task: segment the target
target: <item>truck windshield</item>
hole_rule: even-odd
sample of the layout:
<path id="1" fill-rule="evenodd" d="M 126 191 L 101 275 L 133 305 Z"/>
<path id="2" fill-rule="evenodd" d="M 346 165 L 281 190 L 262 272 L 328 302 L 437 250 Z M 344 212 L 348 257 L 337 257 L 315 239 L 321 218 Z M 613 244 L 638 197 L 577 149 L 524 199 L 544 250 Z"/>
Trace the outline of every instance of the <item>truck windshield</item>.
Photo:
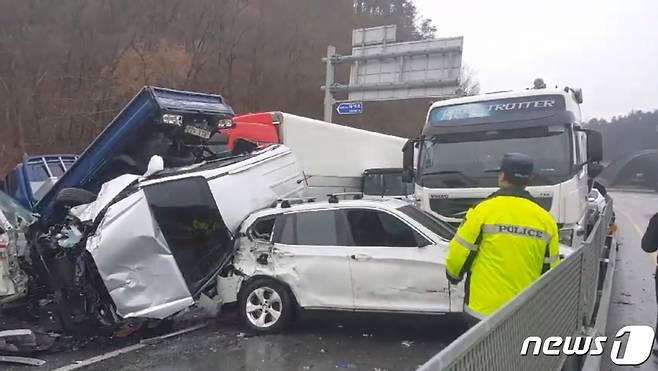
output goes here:
<path id="1" fill-rule="evenodd" d="M 409 183 L 404 183 L 402 180 L 402 171 L 398 172 L 376 173 L 365 174 L 363 181 L 363 192 L 365 195 L 386 196 L 406 196 L 413 193 L 413 185 Z"/>
<path id="2" fill-rule="evenodd" d="M 35 201 L 38 201 L 52 186 L 56 180 L 60 178 L 73 163 L 75 161 L 75 157 L 69 156 L 61 157 L 46 158 L 36 157 L 26 164 L 25 171 L 27 175 L 32 193 Z"/>
<path id="3" fill-rule="evenodd" d="M 514 152 L 523 153 L 533 158 L 535 163 L 531 185 L 547 185 L 560 183 L 570 178 L 573 169 L 571 145 L 572 141 L 569 126 L 538 127 L 509 130 L 496 130 L 483 132 L 437 135 L 423 142 L 419 166 L 418 182 L 421 186 L 436 188 L 497 187 L 498 172 L 501 160 L 506 153 Z"/>

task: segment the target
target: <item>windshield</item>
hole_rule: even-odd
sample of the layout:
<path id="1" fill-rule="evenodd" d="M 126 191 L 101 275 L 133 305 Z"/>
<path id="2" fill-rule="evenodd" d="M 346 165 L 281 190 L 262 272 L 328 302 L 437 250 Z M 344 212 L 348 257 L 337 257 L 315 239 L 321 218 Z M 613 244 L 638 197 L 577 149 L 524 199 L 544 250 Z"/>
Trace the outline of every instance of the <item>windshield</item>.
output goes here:
<path id="1" fill-rule="evenodd" d="M 39 201 L 42 197 L 53 185 L 55 181 L 64 174 L 65 171 L 72 165 L 75 160 L 71 158 L 64 158 L 58 157 L 56 158 L 37 158 L 26 164 L 25 170 L 29 181 L 31 191 L 35 201 Z"/>
<path id="2" fill-rule="evenodd" d="M 402 171 L 398 172 L 364 174 L 363 193 L 367 195 L 396 196 L 406 196 L 413 193 L 413 184 L 409 183 L 404 183 L 402 180 Z"/>
<path id="3" fill-rule="evenodd" d="M 529 185 L 543 185 L 556 184 L 567 180 L 572 174 L 571 131 L 566 126 L 537 127 L 509 130 L 496 130 L 484 132 L 437 135 L 423 142 L 420 158 L 418 180 L 421 186 L 434 188 L 498 187 L 498 171 L 502 158 L 506 153 L 515 152 L 523 153 L 533 158 L 535 164 L 533 177 Z"/>
<path id="4" fill-rule="evenodd" d="M 397 209 L 410 217 L 434 233 L 447 240 L 451 240 L 454 235 L 455 231 L 454 227 L 440 220 L 430 213 L 411 205 L 407 205 Z"/>
<path id="5" fill-rule="evenodd" d="M 0 191 L 0 211 L 5 217 L 13 229 L 19 229 L 24 226 L 31 224 L 35 219 L 32 213 L 18 203 L 4 192 Z"/>

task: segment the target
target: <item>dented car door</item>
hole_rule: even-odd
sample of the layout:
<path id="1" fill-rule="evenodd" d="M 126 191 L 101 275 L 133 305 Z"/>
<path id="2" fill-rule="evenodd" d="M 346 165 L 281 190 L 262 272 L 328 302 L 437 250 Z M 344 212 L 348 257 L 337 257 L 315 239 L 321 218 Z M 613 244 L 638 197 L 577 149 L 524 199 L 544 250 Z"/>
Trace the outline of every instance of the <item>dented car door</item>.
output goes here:
<path id="1" fill-rule="evenodd" d="M 117 314 L 124 318 L 137 317 L 163 319 L 194 304 L 194 300 L 217 273 L 233 252 L 233 240 L 218 209 L 206 179 L 201 176 L 169 180 L 145 186 L 110 206 L 94 236 L 89 239 L 87 247 L 95 262 L 99 273 L 115 305 Z"/>
<path id="2" fill-rule="evenodd" d="M 288 283 L 301 306 L 310 309 L 330 308 L 335 309 L 353 309 L 354 305 L 348 258 L 348 249 L 342 242 L 337 230 L 338 214 L 336 210 L 328 209 L 288 213 L 281 215 L 281 223 L 277 222 L 274 238 L 272 261 L 275 266 L 275 270 L 283 281 Z"/>
<path id="3" fill-rule="evenodd" d="M 445 262 L 448 246 L 436 244 L 417 229 L 412 227 L 398 216 L 383 210 L 360 208 L 343 210 L 349 231 L 350 242 L 349 255 L 356 310 L 422 312 L 448 312 L 450 308 L 448 289 L 448 283 L 445 272 Z"/>

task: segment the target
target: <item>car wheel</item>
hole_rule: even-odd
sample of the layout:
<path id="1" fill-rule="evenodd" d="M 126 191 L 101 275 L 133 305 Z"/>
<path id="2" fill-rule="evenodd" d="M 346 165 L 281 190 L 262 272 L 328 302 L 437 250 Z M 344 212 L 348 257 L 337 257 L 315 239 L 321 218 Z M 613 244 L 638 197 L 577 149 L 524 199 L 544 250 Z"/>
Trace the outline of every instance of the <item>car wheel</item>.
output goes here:
<path id="1" fill-rule="evenodd" d="M 242 290 L 240 297 L 240 315 L 243 322 L 247 327 L 257 332 L 266 333 L 272 333 L 280 331 L 285 328 L 293 317 L 294 309 L 292 297 L 289 291 L 285 286 L 278 282 L 270 279 L 257 279 L 250 283 Z"/>

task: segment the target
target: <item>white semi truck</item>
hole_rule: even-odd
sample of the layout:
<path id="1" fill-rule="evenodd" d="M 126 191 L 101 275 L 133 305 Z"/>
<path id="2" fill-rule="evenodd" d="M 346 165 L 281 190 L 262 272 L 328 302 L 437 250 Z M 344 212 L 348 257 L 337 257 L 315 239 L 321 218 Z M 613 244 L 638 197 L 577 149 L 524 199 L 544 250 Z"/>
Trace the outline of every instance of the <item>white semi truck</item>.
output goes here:
<path id="1" fill-rule="evenodd" d="M 496 93 L 439 101 L 431 106 L 420 138 L 408 141 L 404 149 L 404 178 L 415 183 L 415 197 L 420 207 L 433 212 L 443 220 L 455 224 L 460 223 L 468 209 L 487 197 L 496 190 L 500 161 L 505 153 L 518 152 L 531 156 L 535 162 L 535 173 L 528 190 L 557 220 L 560 230 L 560 242 L 567 246 L 577 246 L 586 232 L 588 199 L 588 179 L 597 175 L 594 164 L 602 160 L 602 142 L 600 133 L 583 128 L 581 118 L 582 94 L 580 90 L 567 88 L 550 90 L 544 89 Z M 418 149 L 417 163 L 413 154 Z"/>

